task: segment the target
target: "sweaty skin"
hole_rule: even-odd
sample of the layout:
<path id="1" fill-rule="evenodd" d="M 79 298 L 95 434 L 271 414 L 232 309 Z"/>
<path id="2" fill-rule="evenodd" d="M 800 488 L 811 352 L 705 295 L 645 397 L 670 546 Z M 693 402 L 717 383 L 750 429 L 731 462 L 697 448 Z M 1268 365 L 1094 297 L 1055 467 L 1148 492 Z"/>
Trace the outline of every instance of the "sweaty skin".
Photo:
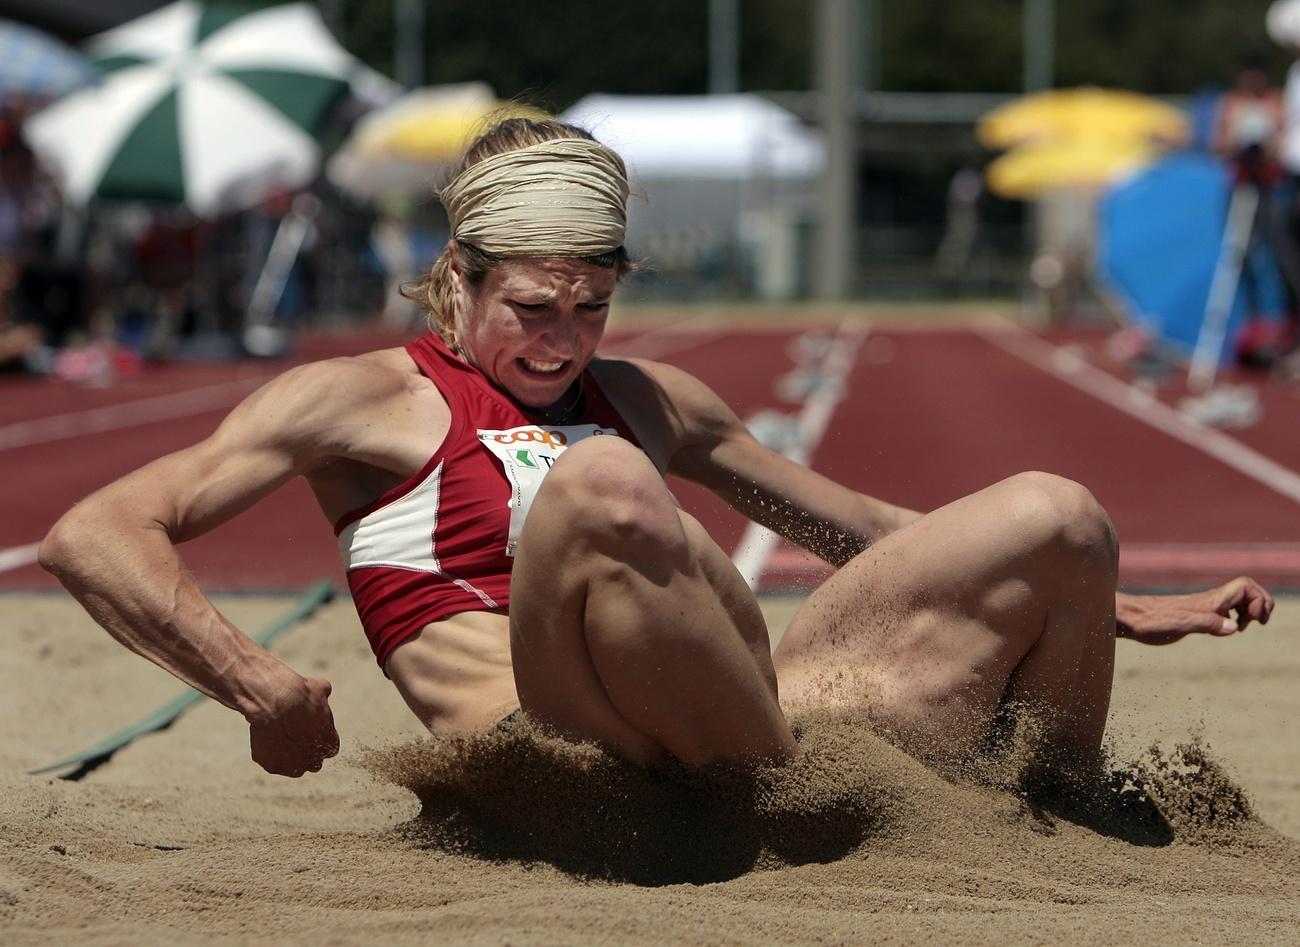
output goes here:
<path id="1" fill-rule="evenodd" d="M 616 280 L 613 271 L 574 259 L 508 261 L 490 270 L 478 287 L 456 274 L 457 350 L 492 381 L 531 409 L 556 405 L 587 365 L 644 446 L 644 455 L 617 438 L 592 439 L 567 450 L 548 477 L 525 527 L 512 581 L 513 614 L 471 611 L 431 625 L 394 651 L 385 669 L 415 714 L 431 729 L 487 727 L 518 706 L 573 737 L 598 740 L 629 759 L 650 764 L 670 754 L 693 764 L 740 757 L 780 758 L 796 751 L 782 710 L 828 703 L 863 704 L 883 725 L 926 752 L 967 752 L 1005 700 L 1020 699 L 1063 710 L 1061 730 L 1045 737 L 1084 758 L 1098 746 L 1106 713 L 1115 636 L 1163 644 L 1189 633 L 1232 634 L 1268 617 L 1274 604 L 1267 592 L 1246 577 L 1194 596 L 1115 596 L 1115 540 L 1109 521 L 1085 489 L 1047 474 L 1020 475 L 924 516 L 857 493 L 767 450 L 709 388 L 675 367 L 639 360 L 593 359 Z M 300 675 L 239 631 L 207 600 L 174 548 L 234 517 L 297 475 L 306 478 L 328 522 L 371 501 L 417 472 L 447 434 L 447 403 L 402 348 L 295 367 L 250 396 L 205 440 L 135 471 L 80 502 L 56 524 L 40 547 L 40 560 L 115 638 L 248 719 L 253 759 L 270 772 L 293 776 L 316 770 L 338 750 L 327 681 Z M 758 606 L 723 552 L 673 500 L 661 478 L 668 472 L 702 484 L 744 514 L 842 567 L 797 615 L 773 661 Z M 555 608 L 529 609 L 543 595 Z"/>

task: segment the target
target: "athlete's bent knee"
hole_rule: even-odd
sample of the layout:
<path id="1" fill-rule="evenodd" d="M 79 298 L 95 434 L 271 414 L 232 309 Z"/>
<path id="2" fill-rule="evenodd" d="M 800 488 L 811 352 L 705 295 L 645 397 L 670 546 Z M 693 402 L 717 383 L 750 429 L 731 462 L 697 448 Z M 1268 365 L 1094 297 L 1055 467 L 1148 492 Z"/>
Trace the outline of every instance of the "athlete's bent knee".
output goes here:
<path id="1" fill-rule="evenodd" d="M 1014 522 L 1032 542 L 1077 555 L 1113 571 L 1118 564 L 1118 543 L 1114 526 L 1108 514 L 1090 491 L 1080 483 L 1052 474 L 1032 471 L 1016 475 L 1004 483 L 1012 493 L 1007 504 Z"/>
<path id="2" fill-rule="evenodd" d="M 565 451 L 546 478 L 538 501 L 569 517 L 572 528 L 591 534 L 594 538 L 627 546 L 651 545 L 675 547 L 685 543 L 674 501 L 656 468 L 642 451 L 620 438 L 593 436 Z"/>

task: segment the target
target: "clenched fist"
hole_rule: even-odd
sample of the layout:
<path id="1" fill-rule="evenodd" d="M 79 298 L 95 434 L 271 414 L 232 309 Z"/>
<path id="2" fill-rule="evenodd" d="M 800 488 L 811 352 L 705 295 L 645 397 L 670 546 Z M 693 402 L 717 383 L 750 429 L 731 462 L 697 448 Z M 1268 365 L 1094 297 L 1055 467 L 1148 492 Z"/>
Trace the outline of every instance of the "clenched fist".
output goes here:
<path id="1" fill-rule="evenodd" d="M 331 691 L 331 684 L 323 678 L 299 678 L 298 682 L 277 697 L 269 711 L 250 723 L 251 758 L 269 773 L 293 777 L 321 770 L 324 760 L 337 754 L 340 742 L 328 701 Z"/>

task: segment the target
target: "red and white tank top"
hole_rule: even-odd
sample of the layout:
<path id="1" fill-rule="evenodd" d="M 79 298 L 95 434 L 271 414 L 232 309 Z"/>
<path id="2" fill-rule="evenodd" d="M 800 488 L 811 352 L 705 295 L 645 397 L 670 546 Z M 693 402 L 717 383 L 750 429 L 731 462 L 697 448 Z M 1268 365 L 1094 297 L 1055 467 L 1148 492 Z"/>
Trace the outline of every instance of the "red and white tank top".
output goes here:
<path id="1" fill-rule="evenodd" d="M 576 423 L 559 426 L 540 423 L 472 367 L 454 355 L 436 335 L 429 334 L 405 346 L 421 372 L 437 386 L 449 406 L 452 421 L 444 440 L 418 473 L 365 506 L 344 515 L 334 526 L 357 613 L 381 668 L 396 647 L 418 633 L 425 625 L 465 611 L 508 609 L 513 547 L 533 496 L 554 459 L 575 441 L 594 435 L 618 435 L 637 443 L 631 430 L 603 394 L 588 370 L 584 375 L 582 412 Z"/>

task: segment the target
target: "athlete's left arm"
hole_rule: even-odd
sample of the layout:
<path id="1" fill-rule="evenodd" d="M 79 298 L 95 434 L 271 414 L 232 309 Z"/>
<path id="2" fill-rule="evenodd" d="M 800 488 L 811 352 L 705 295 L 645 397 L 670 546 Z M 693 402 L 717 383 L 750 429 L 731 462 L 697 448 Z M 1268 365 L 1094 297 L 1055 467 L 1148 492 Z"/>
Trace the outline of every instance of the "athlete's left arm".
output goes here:
<path id="1" fill-rule="evenodd" d="M 668 471 L 705 486 L 738 511 L 837 566 L 842 565 L 867 546 L 920 517 L 920 513 L 857 493 L 762 446 L 723 401 L 698 379 L 669 366 L 636 360 L 664 395 L 673 432 Z M 1190 594 L 1157 596 L 1116 593 L 1117 636 L 1149 644 L 1168 644 L 1191 634 L 1231 635 L 1245 629 L 1253 621 L 1266 624 L 1274 608 L 1274 599 L 1259 583 L 1247 577 L 1239 577 L 1214 588 Z"/>
<path id="2" fill-rule="evenodd" d="M 1274 607 L 1274 599 L 1264 587 L 1249 577 L 1239 577 L 1217 587 L 1202 592 L 1176 595 L 1132 595 L 1119 592 L 1116 597 L 1117 636 L 1147 644 L 1162 645 L 1176 642 L 1190 634 L 1207 634 L 1221 637 L 1238 633 L 1255 621 L 1266 625 Z"/>
<path id="3" fill-rule="evenodd" d="M 661 390 L 670 409 L 673 436 L 668 458 L 668 472 L 703 485 L 742 514 L 839 567 L 872 543 L 917 518 L 920 514 L 852 490 L 769 449 L 757 441 L 733 411 L 707 386 L 687 373 L 663 364 L 637 361 Z"/>

